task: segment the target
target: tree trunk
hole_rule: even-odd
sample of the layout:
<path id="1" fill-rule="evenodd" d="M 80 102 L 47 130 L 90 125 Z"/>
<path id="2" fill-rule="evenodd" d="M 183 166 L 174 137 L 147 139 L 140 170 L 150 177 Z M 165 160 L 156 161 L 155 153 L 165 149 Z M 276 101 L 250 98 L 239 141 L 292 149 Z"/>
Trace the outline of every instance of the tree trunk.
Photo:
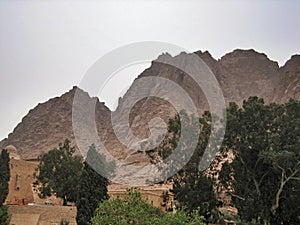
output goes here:
<path id="1" fill-rule="evenodd" d="M 271 210 L 272 213 L 276 213 L 275 212 L 279 206 L 279 204 L 280 196 L 283 190 L 284 186 L 285 183 L 283 182 L 281 182 L 279 189 L 276 194 L 275 199 L 275 203 L 272 205 Z"/>
<path id="2" fill-rule="evenodd" d="M 67 206 L 67 200 L 66 196 L 64 196 L 63 201 L 63 206 Z"/>
<path id="3" fill-rule="evenodd" d="M 263 224 L 266 225 L 270 225 L 269 219 L 265 218 L 263 220 Z"/>

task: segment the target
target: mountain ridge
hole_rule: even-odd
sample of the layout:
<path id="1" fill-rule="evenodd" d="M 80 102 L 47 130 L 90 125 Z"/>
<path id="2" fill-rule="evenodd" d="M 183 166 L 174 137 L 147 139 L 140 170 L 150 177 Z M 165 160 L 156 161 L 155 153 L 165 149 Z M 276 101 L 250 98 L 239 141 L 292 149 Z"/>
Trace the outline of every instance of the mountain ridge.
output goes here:
<path id="1" fill-rule="evenodd" d="M 130 97 L 128 93 L 132 92 L 135 93 L 140 90 L 134 90 L 136 80 L 148 76 L 158 76 L 172 80 L 181 86 L 184 90 L 188 92 L 200 113 L 208 108 L 207 100 L 201 90 L 193 84 L 192 79 L 187 76 L 179 70 L 163 64 L 157 60 L 166 58 L 169 60 L 176 60 L 184 65 L 188 53 L 181 53 L 175 56 L 165 53 L 152 62 L 151 66 L 142 72 L 133 83 L 126 94 L 119 101 L 119 105 L 114 113 L 102 102 L 96 97 L 90 96 L 83 90 L 75 86 L 69 91 L 59 97 L 52 98 L 45 102 L 39 104 L 28 112 L 28 113 L 7 137 L 0 142 L 0 148 L 2 149 L 9 145 L 15 145 L 23 159 L 37 158 L 42 153 L 44 153 L 58 146 L 58 143 L 67 138 L 71 139 L 72 144 L 76 146 L 76 142 L 73 131 L 72 124 L 72 104 L 75 91 L 78 90 L 84 93 L 87 102 L 92 101 L 96 101 L 96 121 L 98 133 L 112 152 L 115 157 L 128 160 L 132 163 L 147 163 L 147 159 L 143 153 L 137 154 L 132 151 L 126 151 L 126 146 L 119 142 L 114 134 L 110 120 L 112 114 L 117 114 L 120 109 Z M 300 99 L 300 54 L 293 55 L 283 66 L 279 66 L 277 62 L 270 60 L 266 54 L 257 52 L 252 49 L 246 50 L 236 49 L 217 60 L 207 51 L 199 51 L 195 52 L 210 68 L 215 75 L 222 89 L 226 102 L 236 101 L 240 106 L 243 100 L 254 95 L 264 98 L 266 103 L 275 102 L 281 103 L 286 101 L 290 98 Z M 133 130 L 133 133 L 141 138 L 146 138 L 150 133 L 148 125 L 152 118 L 158 115 L 167 123 L 169 118 L 175 115 L 175 109 L 169 104 L 156 98 L 149 98 L 139 101 L 131 111 L 130 116 L 130 124 Z M 164 94 L 159 87 L 159 83 L 156 87 L 160 93 Z M 124 129 L 121 125 L 120 130 Z"/>

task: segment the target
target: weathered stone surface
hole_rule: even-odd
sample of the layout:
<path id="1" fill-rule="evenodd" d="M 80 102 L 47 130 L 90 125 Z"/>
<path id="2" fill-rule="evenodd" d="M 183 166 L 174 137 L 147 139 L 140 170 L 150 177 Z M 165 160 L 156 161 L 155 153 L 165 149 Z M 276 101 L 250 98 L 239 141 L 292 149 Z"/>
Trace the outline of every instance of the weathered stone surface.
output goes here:
<path id="1" fill-rule="evenodd" d="M 278 90 L 279 89 L 276 93 L 276 100 L 282 102 L 288 101 L 290 99 L 288 98 L 300 99 L 300 55 L 293 55 L 290 60 L 287 61 L 285 65 L 281 68 L 280 69 L 280 82 L 278 86 Z"/>

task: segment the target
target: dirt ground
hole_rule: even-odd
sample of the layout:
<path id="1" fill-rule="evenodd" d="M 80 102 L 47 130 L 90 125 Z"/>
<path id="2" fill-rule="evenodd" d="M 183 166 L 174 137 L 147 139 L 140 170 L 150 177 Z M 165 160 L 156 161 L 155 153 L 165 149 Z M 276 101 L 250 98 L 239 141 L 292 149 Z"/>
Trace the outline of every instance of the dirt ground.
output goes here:
<path id="1" fill-rule="evenodd" d="M 76 207 L 62 206 L 47 206 L 43 205 L 37 206 L 39 205 L 31 206 L 28 205 L 24 206 L 9 206 L 8 211 L 11 219 L 10 224 L 19 225 L 59 225 L 61 220 L 64 219 L 68 220 L 70 222 L 69 225 L 76 225 L 76 217 L 77 211 Z"/>

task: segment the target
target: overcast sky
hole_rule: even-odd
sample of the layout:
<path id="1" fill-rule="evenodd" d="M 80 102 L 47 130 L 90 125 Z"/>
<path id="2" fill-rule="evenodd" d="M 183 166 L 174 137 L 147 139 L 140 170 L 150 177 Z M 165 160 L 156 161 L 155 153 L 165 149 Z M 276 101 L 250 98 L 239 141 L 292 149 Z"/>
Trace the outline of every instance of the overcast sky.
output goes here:
<path id="1" fill-rule="evenodd" d="M 292 55 L 300 52 L 300 1 L 264 1 L 258 0 L 238 1 L 132 1 L 25 1 L 1 0 L 0 5 L 0 98 L 1 102 L 0 119 L 0 139 L 5 138 L 29 111 L 39 103 L 60 95 L 79 83 L 87 70 L 94 62 L 106 53 L 123 45 L 141 41 L 162 41 L 178 45 L 190 51 L 207 50 L 217 59 L 236 48 L 248 49 L 253 48 L 258 51 L 266 53 L 270 59 L 278 61 L 281 66 Z M 147 65 L 141 65 L 127 71 L 127 77 L 119 82 L 115 82 L 116 88 L 106 95 L 104 101 L 112 108 L 115 101 L 116 90 L 124 90 L 132 81 Z"/>

